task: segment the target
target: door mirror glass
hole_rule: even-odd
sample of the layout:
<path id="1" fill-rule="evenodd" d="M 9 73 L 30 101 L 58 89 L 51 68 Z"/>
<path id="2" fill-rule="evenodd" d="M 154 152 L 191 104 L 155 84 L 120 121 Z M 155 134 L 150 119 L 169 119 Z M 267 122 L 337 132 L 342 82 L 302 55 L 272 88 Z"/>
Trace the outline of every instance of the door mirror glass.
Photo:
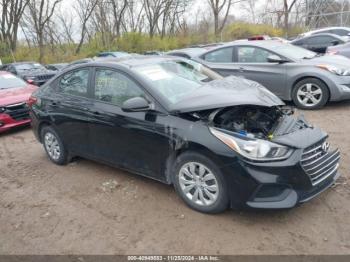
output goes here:
<path id="1" fill-rule="evenodd" d="M 150 109 L 151 108 L 149 103 L 145 98 L 141 97 L 133 97 L 123 102 L 122 106 L 122 110 L 126 112 L 133 112 L 146 111 Z"/>

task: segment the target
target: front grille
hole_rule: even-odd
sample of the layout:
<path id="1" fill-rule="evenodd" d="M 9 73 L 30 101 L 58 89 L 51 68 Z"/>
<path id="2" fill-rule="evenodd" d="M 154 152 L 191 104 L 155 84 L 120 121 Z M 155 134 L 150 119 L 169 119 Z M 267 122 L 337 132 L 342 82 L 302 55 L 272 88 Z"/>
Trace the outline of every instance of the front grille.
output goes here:
<path id="1" fill-rule="evenodd" d="M 37 76 L 37 79 L 41 81 L 45 81 L 48 80 L 54 76 L 53 74 L 48 74 L 46 75 L 41 75 Z"/>
<path id="2" fill-rule="evenodd" d="M 26 103 L 22 102 L 24 103 L 20 103 L 6 106 L 5 109 L 4 113 L 5 113 L 11 116 L 11 118 L 17 121 L 29 119 L 29 109 Z"/>
<path id="3" fill-rule="evenodd" d="M 338 149 L 330 152 L 325 147 L 326 140 L 323 140 L 305 149 L 302 155 L 301 164 L 304 170 L 309 177 L 313 186 L 318 184 L 325 180 L 332 175 L 336 173 L 339 165 L 340 153 Z"/>

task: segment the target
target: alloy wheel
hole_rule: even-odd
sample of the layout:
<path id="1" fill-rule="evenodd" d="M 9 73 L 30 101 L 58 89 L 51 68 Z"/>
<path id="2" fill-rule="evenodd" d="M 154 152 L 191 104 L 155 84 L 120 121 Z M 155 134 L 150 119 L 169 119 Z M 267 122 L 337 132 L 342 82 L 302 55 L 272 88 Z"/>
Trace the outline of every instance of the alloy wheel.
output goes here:
<path id="1" fill-rule="evenodd" d="M 47 152 L 52 159 L 57 161 L 59 159 L 61 152 L 60 146 L 56 137 L 53 133 L 49 132 L 47 132 L 44 137 L 44 144 L 47 151 Z"/>
<path id="2" fill-rule="evenodd" d="M 188 162 L 181 167 L 178 178 L 180 187 L 185 196 L 191 201 L 196 204 L 202 206 L 209 206 L 213 204 L 217 200 L 219 193 L 219 189 L 218 182 L 214 174 L 204 165 L 200 163 L 194 162 Z"/>
<path id="3" fill-rule="evenodd" d="M 298 100 L 303 106 L 308 107 L 313 107 L 317 105 L 321 102 L 323 96 L 323 92 L 321 88 L 316 84 L 314 83 L 307 83 L 301 86 L 300 86 L 297 92 L 297 98 Z"/>

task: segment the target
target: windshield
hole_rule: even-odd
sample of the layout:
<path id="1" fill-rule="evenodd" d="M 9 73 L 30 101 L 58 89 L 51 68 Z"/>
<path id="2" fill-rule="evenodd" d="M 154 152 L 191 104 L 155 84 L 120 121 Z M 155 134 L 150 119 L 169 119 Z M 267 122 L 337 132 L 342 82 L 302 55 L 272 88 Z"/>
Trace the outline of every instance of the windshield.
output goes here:
<path id="1" fill-rule="evenodd" d="M 26 84 L 23 80 L 18 78 L 15 76 L 11 74 L 0 74 L 0 89 L 7 89 L 19 87 L 23 87 L 27 85 Z"/>
<path id="2" fill-rule="evenodd" d="M 37 63 L 24 63 L 26 64 L 21 64 L 15 65 L 16 71 L 20 71 L 35 70 L 41 70 L 45 69 L 41 64 Z"/>
<path id="3" fill-rule="evenodd" d="M 273 50 L 280 54 L 281 55 L 294 60 L 307 59 L 309 59 L 315 57 L 317 54 L 314 52 L 307 50 L 303 48 L 299 47 L 290 44 L 286 44 L 284 45 L 280 45 L 273 47 Z"/>
<path id="4" fill-rule="evenodd" d="M 222 78 L 221 76 L 198 63 L 191 61 L 164 61 L 157 63 L 140 66 L 136 67 L 136 72 L 149 82 L 154 91 L 162 96 L 168 103 L 173 104 L 179 102 L 188 94 L 198 89 L 206 82 L 213 81 L 211 80 Z"/>

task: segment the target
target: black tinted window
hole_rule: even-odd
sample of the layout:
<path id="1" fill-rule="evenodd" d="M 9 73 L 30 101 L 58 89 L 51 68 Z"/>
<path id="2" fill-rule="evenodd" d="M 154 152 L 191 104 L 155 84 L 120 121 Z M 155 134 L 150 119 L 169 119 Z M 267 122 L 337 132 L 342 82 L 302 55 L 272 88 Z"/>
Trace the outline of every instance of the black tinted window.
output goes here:
<path id="1" fill-rule="evenodd" d="M 89 69 L 85 68 L 64 74 L 59 80 L 58 84 L 59 88 L 59 91 L 63 93 L 68 94 L 79 96 L 83 96 L 86 97 L 87 95 L 88 89 Z"/>
<path id="2" fill-rule="evenodd" d="M 227 63 L 232 62 L 233 48 L 231 47 L 227 47 L 229 48 L 222 48 L 211 52 L 205 55 L 204 56 L 204 60 L 208 61 L 208 62 Z"/>
<path id="3" fill-rule="evenodd" d="M 335 30 L 331 30 L 331 33 L 341 36 L 348 36 L 348 35 L 350 32 L 346 30 L 342 29 L 333 29 Z"/>
<path id="4" fill-rule="evenodd" d="M 115 105 L 120 106 L 127 100 L 134 97 L 144 96 L 144 93 L 140 87 L 133 81 L 123 74 L 113 70 L 105 69 L 96 69 L 95 84 L 95 99 L 99 100 L 115 104 Z"/>
<path id="5" fill-rule="evenodd" d="M 334 38 L 329 36 L 314 36 L 316 37 L 312 37 L 308 39 L 307 43 L 310 44 L 317 45 L 321 45 L 326 44 L 324 45 L 330 44 L 333 42 L 331 41 L 338 40 Z"/>

